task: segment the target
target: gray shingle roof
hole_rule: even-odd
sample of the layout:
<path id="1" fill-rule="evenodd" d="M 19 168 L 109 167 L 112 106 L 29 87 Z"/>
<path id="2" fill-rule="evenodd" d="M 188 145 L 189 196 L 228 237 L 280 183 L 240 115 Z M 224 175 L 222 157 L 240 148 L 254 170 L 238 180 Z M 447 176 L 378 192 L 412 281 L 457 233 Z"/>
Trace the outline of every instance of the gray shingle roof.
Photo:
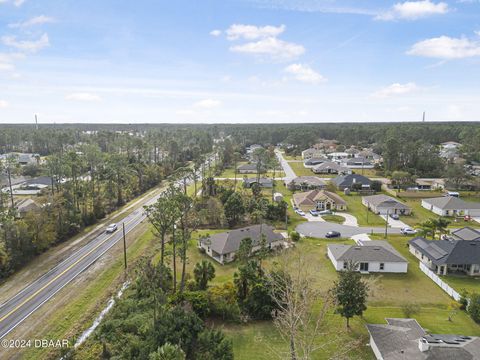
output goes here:
<path id="1" fill-rule="evenodd" d="M 425 199 L 423 200 L 424 202 L 439 208 L 443 210 L 454 210 L 475 209 L 480 209 L 480 203 L 472 202 L 467 202 L 457 197 L 451 196 L 444 196 L 446 197 L 441 197 Z"/>
<path id="2" fill-rule="evenodd" d="M 458 229 L 450 233 L 455 238 L 459 240 L 480 240 L 480 231 L 477 230 L 470 227 L 463 227 L 465 228 Z"/>
<path id="3" fill-rule="evenodd" d="M 379 262 L 407 262 L 407 260 L 391 246 L 391 245 L 384 241 L 377 241 L 373 242 L 367 241 L 369 242 L 363 242 L 361 246 L 336 244 L 328 245 L 328 248 L 337 261 L 351 261 L 355 263 L 372 261 Z"/>
<path id="4" fill-rule="evenodd" d="M 474 240 L 427 240 L 421 237 L 416 237 L 408 242 L 413 246 L 425 256 L 427 256 L 435 265 L 452 264 L 480 264 L 480 241 Z"/>
<path id="5" fill-rule="evenodd" d="M 367 328 L 383 359 L 388 360 L 471 360 L 478 359 L 480 355 L 480 338 L 476 337 L 468 337 L 456 335 L 433 335 L 427 334 L 423 328 L 413 319 L 396 319 L 386 318 L 387 325 L 377 324 L 368 324 Z M 418 345 L 420 340 L 429 345 L 429 349 L 421 353 Z"/>
<path id="6" fill-rule="evenodd" d="M 291 181 L 289 185 L 291 184 L 300 185 L 306 184 L 308 186 L 326 186 L 326 183 L 318 177 L 314 176 L 300 176 L 295 178 Z"/>
<path id="7" fill-rule="evenodd" d="M 384 207 L 400 209 L 409 209 L 409 207 L 392 197 L 382 194 L 377 194 L 379 195 L 366 196 L 361 199 L 364 199 L 369 204 L 376 207 Z"/>
<path id="8" fill-rule="evenodd" d="M 280 241 L 284 239 L 282 235 L 273 231 L 274 227 L 264 224 L 260 225 L 256 225 L 212 235 L 208 239 L 202 240 L 202 244 L 209 240 L 211 249 L 220 254 L 227 254 L 232 252 L 236 252 L 239 248 L 241 241 L 246 238 L 251 238 L 253 242 L 253 246 L 259 245 L 261 237 L 261 233 L 265 235 L 267 245 L 273 242 Z"/>
<path id="9" fill-rule="evenodd" d="M 240 171 L 256 171 L 257 169 L 257 164 L 253 163 L 246 163 L 248 164 L 243 164 L 237 167 L 237 170 Z"/>
<path id="10" fill-rule="evenodd" d="M 344 175 L 335 177 L 332 181 L 337 187 L 351 187 L 353 183 L 360 183 L 363 185 L 371 185 L 371 180 L 368 178 L 359 174 L 347 174 L 349 175 Z"/>

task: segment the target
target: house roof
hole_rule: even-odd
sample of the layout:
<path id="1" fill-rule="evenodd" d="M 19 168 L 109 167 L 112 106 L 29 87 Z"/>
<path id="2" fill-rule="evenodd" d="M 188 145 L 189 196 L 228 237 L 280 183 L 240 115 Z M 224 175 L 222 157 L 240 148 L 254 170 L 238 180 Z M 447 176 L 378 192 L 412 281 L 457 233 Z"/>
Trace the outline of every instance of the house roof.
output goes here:
<path id="1" fill-rule="evenodd" d="M 293 195 L 294 201 L 297 206 L 309 206 L 316 205 L 316 202 L 319 201 L 329 199 L 337 205 L 346 205 L 346 201 L 335 193 L 323 190 L 317 190 L 319 189 L 306 192 L 296 193 Z"/>
<path id="2" fill-rule="evenodd" d="M 255 163 L 246 163 L 248 164 L 243 164 L 237 167 L 237 170 L 247 170 L 256 171 L 257 169 L 257 164 Z"/>
<path id="3" fill-rule="evenodd" d="M 38 177 L 26 180 L 25 183 L 27 185 L 46 185 L 51 186 L 53 181 L 54 185 L 56 183 L 54 179 L 52 180 L 52 177 L 46 176 L 42 176 Z"/>
<path id="4" fill-rule="evenodd" d="M 313 165 L 317 164 L 322 163 L 328 160 L 327 158 L 323 157 L 314 157 L 316 158 L 311 158 L 307 160 L 304 161 L 304 164 L 307 165 Z"/>
<path id="5" fill-rule="evenodd" d="M 427 240 L 421 237 L 417 237 L 409 241 L 410 244 L 427 257 L 436 265 L 451 264 L 480 264 L 480 242 L 476 240 Z"/>
<path id="6" fill-rule="evenodd" d="M 383 360 L 448 360 L 452 359 L 459 360 L 473 360 L 479 358 L 480 352 L 480 338 L 456 335 L 428 334 L 418 323 L 415 319 L 400 319 L 386 318 L 387 324 L 367 324 L 367 329 Z M 419 340 L 430 347 L 426 351 L 422 352 L 419 348 Z"/>
<path id="7" fill-rule="evenodd" d="M 353 245 L 334 244 L 328 245 L 328 248 L 337 261 L 352 262 L 356 263 L 361 262 L 396 262 L 405 263 L 408 261 L 389 244 L 384 241 L 373 241 L 371 245 L 369 240 L 368 242 L 363 242 L 361 246 Z"/>
<path id="8" fill-rule="evenodd" d="M 305 184 L 309 186 L 326 186 L 326 184 L 323 180 L 318 177 L 314 176 L 301 176 L 294 178 L 288 185 L 292 184 L 299 185 Z"/>
<path id="9" fill-rule="evenodd" d="M 330 169 L 338 171 L 339 172 L 346 171 L 350 170 L 347 167 L 340 165 L 334 162 L 328 161 L 327 161 L 314 167 L 314 171 L 328 170 Z"/>
<path id="10" fill-rule="evenodd" d="M 17 211 L 21 212 L 25 212 L 37 210 L 39 207 L 39 205 L 32 199 L 28 198 L 20 201 L 16 204 Z"/>
<path id="11" fill-rule="evenodd" d="M 352 186 L 353 183 L 360 183 L 363 185 L 371 185 L 371 180 L 368 178 L 359 174 L 349 174 L 347 175 L 341 175 L 336 177 L 332 179 L 332 182 L 338 187 L 348 187 Z"/>
<path id="12" fill-rule="evenodd" d="M 477 230 L 470 227 L 465 227 L 461 228 L 451 232 L 451 235 L 455 238 L 459 240 L 480 240 L 480 231 Z"/>
<path id="13" fill-rule="evenodd" d="M 273 179 L 269 178 L 260 178 L 259 180 L 259 184 L 263 186 L 268 185 L 273 185 Z M 256 178 L 246 178 L 248 179 L 244 179 L 244 182 L 249 185 L 251 185 L 258 182 Z"/>
<path id="14" fill-rule="evenodd" d="M 266 243 L 269 244 L 273 242 L 280 241 L 284 239 L 282 235 L 273 231 L 275 229 L 271 226 L 266 224 L 260 224 L 212 235 L 208 238 L 202 240 L 202 243 L 209 241 L 209 245 L 211 249 L 219 254 L 226 254 L 237 251 L 239 249 L 241 241 L 246 238 L 251 238 L 254 246 L 260 245 L 261 234 L 264 234 L 266 239 Z"/>
<path id="15" fill-rule="evenodd" d="M 428 204 L 439 208 L 443 210 L 455 210 L 476 209 L 480 209 L 480 203 L 472 202 L 467 202 L 457 197 L 453 196 L 446 196 L 442 197 L 423 199 L 423 203 L 424 202 Z"/>
<path id="16" fill-rule="evenodd" d="M 383 194 L 377 194 L 379 195 L 365 196 L 362 199 L 364 200 L 370 205 L 377 207 L 383 207 L 399 209 L 410 209 L 408 206 L 400 202 L 394 198 Z"/>
<path id="17" fill-rule="evenodd" d="M 345 159 L 344 163 L 348 165 L 362 164 L 363 163 L 365 165 L 370 165 L 372 164 L 370 160 L 366 158 L 362 157 L 353 157 L 355 158 L 351 158 Z"/>

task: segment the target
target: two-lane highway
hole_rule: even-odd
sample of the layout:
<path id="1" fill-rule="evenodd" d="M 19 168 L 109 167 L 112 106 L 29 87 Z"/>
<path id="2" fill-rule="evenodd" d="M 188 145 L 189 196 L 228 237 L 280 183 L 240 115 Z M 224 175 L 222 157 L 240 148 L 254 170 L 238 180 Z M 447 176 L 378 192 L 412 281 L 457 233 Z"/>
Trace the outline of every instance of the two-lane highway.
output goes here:
<path id="1" fill-rule="evenodd" d="M 7 301 L 0 305 L 0 340 L 8 334 L 23 321 L 43 305 L 57 293 L 97 260 L 122 239 L 122 223 L 125 223 L 125 231 L 127 234 L 147 218 L 142 206 L 131 213 L 119 222 L 119 229 L 112 234 L 102 233 L 47 272 L 34 281 Z M 154 203 L 160 195 L 156 195 L 141 205 L 149 205 Z M 176 181 L 175 186 L 180 187 L 180 182 Z"/>

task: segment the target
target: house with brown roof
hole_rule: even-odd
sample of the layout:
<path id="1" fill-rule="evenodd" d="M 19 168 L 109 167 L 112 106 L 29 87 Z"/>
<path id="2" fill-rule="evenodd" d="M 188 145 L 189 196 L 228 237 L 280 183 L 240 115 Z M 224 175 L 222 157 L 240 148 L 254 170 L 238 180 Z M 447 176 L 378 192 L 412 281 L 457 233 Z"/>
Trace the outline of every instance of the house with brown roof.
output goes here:
<path id="1" fill-rule="evenodd" d="M 334 210 L 339 211 L 346 210 L 347 204 L 345 200 L 338 195 L 332 192 L 324 190 L 312 190 L 312 191 L 297 193 L 293 195 L 293 200 L 296 206 L 300 208 L 305 211 L 313 209 L 320 210 Z"/>

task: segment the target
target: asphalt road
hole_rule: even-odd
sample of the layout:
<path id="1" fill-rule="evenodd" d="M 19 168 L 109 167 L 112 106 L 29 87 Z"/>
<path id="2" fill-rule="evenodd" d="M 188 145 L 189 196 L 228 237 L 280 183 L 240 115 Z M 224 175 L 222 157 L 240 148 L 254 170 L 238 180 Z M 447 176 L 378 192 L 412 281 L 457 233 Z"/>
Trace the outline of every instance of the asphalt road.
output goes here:
<path id="1" fill-rule="evenodd" d="M 362 234 L 379 233 L 381 234 L 385 232 L 385 227 L 360 227 L 344 225 L 325 221 L 326 222 L 304 222 L 297 226 L 296 230 L 301 234 L 306 236 L 320 238 L 324 238 L 326 233 L 329 231 L 336 231 L 340 232 L 342 237 L 351 237 L 355 235 Z M 388 234 L 400 234 L 400 228 L 388 228 Z"/>
<path id="2" fill-rule="evenodd" d="M 76 251 L 53 268 L 28 285 L 15 295 L 1 305 L 0 303 L 0 340 L 8 334 L 23 321 L 36 311 L 64 287 L 90 266 L 123 238 L 122 231 L 122 223 L 125 223 L 125 232 L 128 233 L 145 220 L 146 216 L 143 211 L 143 207 L 140 207 L 118 222 L 118 230 L 112 234 L 101 233 L 81 248 Z M 157 195 L 144 202 L 142 205 L 149 205 L 154 203 L 160 195 Z M 181 189 L 182 185 L 178 180 L 175 185 Z"/>

